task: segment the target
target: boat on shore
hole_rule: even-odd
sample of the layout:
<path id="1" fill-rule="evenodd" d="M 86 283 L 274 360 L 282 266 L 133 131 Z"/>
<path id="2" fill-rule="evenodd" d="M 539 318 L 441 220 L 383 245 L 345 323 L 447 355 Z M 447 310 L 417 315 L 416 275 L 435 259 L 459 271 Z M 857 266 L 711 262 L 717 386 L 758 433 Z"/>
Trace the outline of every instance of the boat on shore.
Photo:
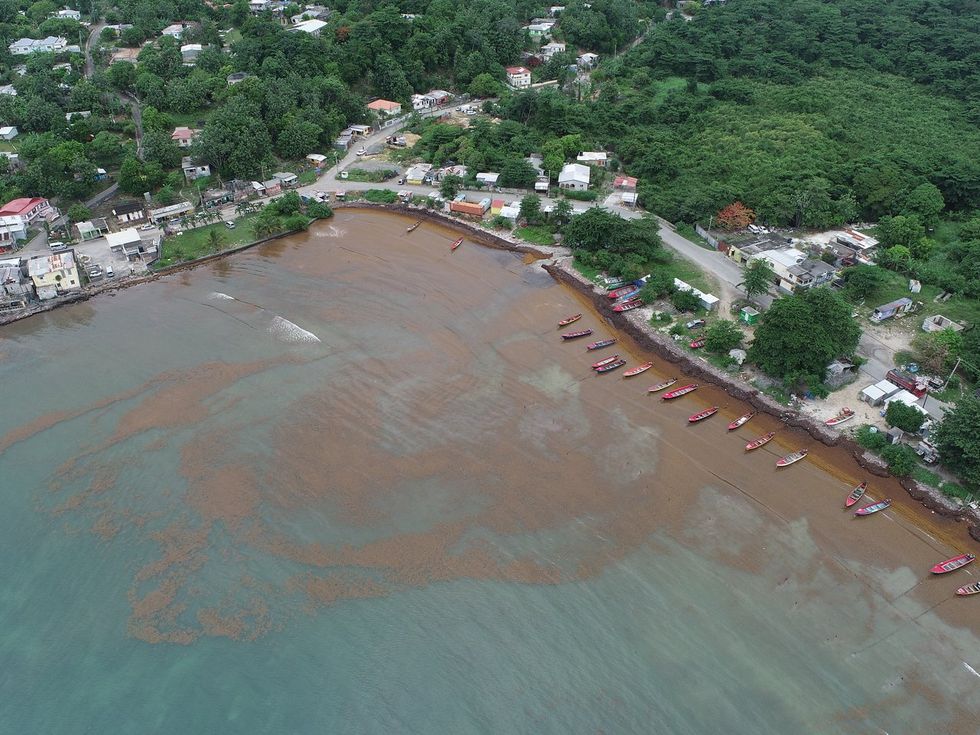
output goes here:
<path id="1" fill-rule="evenodd" d="M 643 306 L 644 302 L 639 299 L 635 299 L 613 306 L 613 311 L 618 312 L 626 312 Z"/>
<path id="2" fill-rule="evenodd" d="M 653 362 L 647 362 L 629 370 L 624 373 L 624 378 L 632 377 L 640 374 L 653 367 Z"/>
<path id="3" fill-rule="evenodd" d="M 808 449 L 805 448 L 789 454 L 777 460 L 776 465 L 778 467 L 785 467 L 793 464 L 805 458 L 808 453 Z"/>
<path id="4" fill-rule="evenodd" d="M 632 284 L 628 285 L 611 290 L 606 294 L 609 299 L 614 300 L 629 296 L 634 295 L 640 291 L 640 288 Z"/>
<path id="5" fill-rule="evenodd" d="M 609 357 L 601 360 L 597 362 L 592 364 L 591 367 L 593 370 L 597 370 L 603 366 L 611 363 L 616 361 L 620 359 L 620 355 L 618 354 Z"/>
<path id="6" fill-rule="evenodd" d="M 852 490 L 845 500 L 845 508 L 850 508 L 860 500 L 864 495 L 868 485 L 866 480 Z"/>
<path id="7" fill-rule="evenodd" d="M 960 596 L 966 596 L 975 594 L 980 593 L 980 582 L 964 586 L 957 589 L 956 594 Z"/>
<path id="8" fill-rule="evenodd" d="M 581 319 L 583 315 L 580 313 L 564 318 L 557 323 L 559 328 L 566 326 L 575 322 Z"/>
<path id="9" fill-rule="evenodd" d="M 688 419 L 689 423 L 696 423 L 706 419 L 718 412 L 719 408 L 718 406 L 714 406 L 691 415 Z"/>
<path id="10" fill-rule="evenodd" d="M 406 234 L 411 233 L 417 229 L 423 222 L 422 220 L 418 220 L 413 224 L 409 226 L 406 230 Z"/>
<path id="11" fill-rule="evenodd" d="M 886 499 L 881 501 L 864 506 L 855 511 L 855 516 L 867 516 L 879 512 L 888 508 L 891 504 L 891 499 Z"/>
<path id="12" fill-rule="evenodd" d="M 662 400 L 672 400 L 688 394 L 697 389 L 699 385 L 695 383 L 686 385 L 662 395 Z"/>
<path id="13" fill-rule="evenodd" d="M 835 426 L 845 422 L 851 419 L 856 415 L 854 411 L 848 407 L 844 407 L 837 415 L 825 421 L 825 425 L 830 426 Z"/>
<path id="14" fill-rule="evenodd" d="M 592 334 L 594 330 L 588 329 L 562 334 L 561 337 L 564 340 L 570 340 L 588 336 Z"/>
<path id="15" fill-rule="evenodd" d="M 745 451 L 751 451 L 764 445 L 771 441 L 775 437 L 775 432 L 770 432 L 754 440 L 747 443 L 745 447 Z"/>
<path id="16" fill-rule="evenodd" d="M 733 421 L 729 423 L 728 428 L 729 431 L 735 430 L 742 426 L 754 417 L 758 413 L 754 411 L 741 416 Z"/>
<path id="17" fill-rule="evenodd" d="M 612 345 L 617 342 L 617 338 L 611 338 L 594 342 L 587 345 L 587 350 L 592 351 L 598 350 Z"/>
<path id="18" fill-rule="evenodd" d="M 694 340 L 689 343 L 690 348 L 695 349 L 699 349 L 704 347 L 706 343 L 706 338 L 701 337 Z"/>
<path id="19" fill-rule="evenodd" d="M 621 359 L 616 361 L 602 366 L 596 369 L 596 373 L 604 373 L 620 368 L 626 364 L 626 360 Z"/>
<path id="20" fill-rule="evenodd" d="M 464 239 L 465 238 L 461 237 L 452 243 L 451 248 L 451 252 L 454 252 L 463 242 Z"/>
<path id="21" fill-rule="evenodd" d="M 948 559 L 933 566 L 930 571 L 934 574 L 943 574 L 951 572 L 961 568 L 974 561 L 976 557 L 972 554 L 966 553 Z"/>
<path id="22" fill-rule="evenodd" d="M 678 378 L 670 378 L 655 385 L 649 387 L 647 390 L 648 393 L 656 393 L 669 387 L 677 383 Z"/>

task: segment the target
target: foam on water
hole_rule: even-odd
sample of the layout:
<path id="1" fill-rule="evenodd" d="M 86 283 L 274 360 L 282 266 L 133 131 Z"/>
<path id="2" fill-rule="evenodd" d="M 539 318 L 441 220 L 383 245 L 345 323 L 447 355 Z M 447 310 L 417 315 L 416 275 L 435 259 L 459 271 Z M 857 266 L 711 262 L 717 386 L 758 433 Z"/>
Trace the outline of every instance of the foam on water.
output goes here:
<path id="1" fill-rule="evenodd" d="M 276 338 L 289 343 L 304 343 L 309 344 L 322 342 L 316 335 L 300 327 L 294 323 L 278 315 L 273 318 L 268 331 L 276 337 Z"/>
<path id="2" fill-rule="evenodd" d="M 235 298 L 227 294 L 220 292 L 212 292 L 208 294 L 208 298 L 212 300 L 236 300 Z"/>

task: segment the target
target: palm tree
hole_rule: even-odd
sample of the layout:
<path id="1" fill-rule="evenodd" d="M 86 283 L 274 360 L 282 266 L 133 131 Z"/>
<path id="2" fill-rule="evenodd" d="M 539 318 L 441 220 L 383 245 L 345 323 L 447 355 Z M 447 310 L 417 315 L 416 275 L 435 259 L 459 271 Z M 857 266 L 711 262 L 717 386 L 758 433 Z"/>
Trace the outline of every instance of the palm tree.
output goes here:
<path id="1" fill-rule="evenodd" d="M 210 250 L 215 253 L 221 250 L 223 242 L 222 234 L 217 229 L 212 229 L 208 234 L 208 245 Z"/>

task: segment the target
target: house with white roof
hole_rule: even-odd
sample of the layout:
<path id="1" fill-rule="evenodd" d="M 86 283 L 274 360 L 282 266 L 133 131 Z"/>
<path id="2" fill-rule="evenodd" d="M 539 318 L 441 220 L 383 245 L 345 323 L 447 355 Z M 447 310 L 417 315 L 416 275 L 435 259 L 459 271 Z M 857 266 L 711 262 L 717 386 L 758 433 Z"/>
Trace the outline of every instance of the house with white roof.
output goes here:
<path id="1" fill-rule="evenodd" d="M 8 84 L 0 86 L 0 94 L 11 96 L 17 96 L 17 92 L 13 84 Z"/>
<path id="2" fill-rule="evenodd" d="M 4 126 L 0 128 L 0 139 L 7 141 L 12 140 L 18 136 L 19 132 L 16 126 Z"/>
<path id="3" fill-rule="evenodd" d="M 165 36 L 169 36 L 177 40 L 181 39 L 186 29 L 186 23 L 175 23 L 166 27 L 161 31 L 161 35 Z"/>
<path id="4" fill-rule="evenodd" d="M 491 187 L 496 186 L 499 178 L 500 174 L 496 172 L 480 172 L 482 173 L 477 173 L 475 178 L 478 184 Z"/>
<path id="5" fill-rule="evenodd" d="M 582 164 L 599 166 L 600 167 L 606 167 L 608 160 L 607 153 L 599 151 L 585 151 L 577 156 L 577 161 Z"/>
<path id="6" fill-rule="evenodd" d="M 328 25 L 325 21 L 318 19 L 312 19 L 298 22 L 291 30 L 299 32 L 307 33 L 313 36 L 318 37 L 323 29 Z"/>
<path id="7" fill-rule="evenodd" d="M 564 53 L 566 50 L 566 43 L 552 41 L 541 46 L 540 53 L 543 59 L 549 60 L 559 53 Z"/>
<path id="8" fill-rule="evenodd" d="M 596 53 L 586 52 L 577 57 L 577 66 L 581 69 L 590 69 L 596 66 L 600 57 Z"/>
<path id="9" fill-rule="evenodd" d="M 180 50 L 182 58 L 183 64 L 190 66 L 195 64 L 197 59 L 203 50 L 202 44 L 194 43 L 196 44 L 185 44 L 181 46 Z"/>
<path id="10" fill-rule="evenodd" d="M 64 8 L 48 17 L 63 19 L 68 19 L 76 21 L 81 21 L 81 12 L 74 9 Z"/>
<path id="11" fill-rule="evenodd" d="M 576 163 L 568 163 L 562 169 L 559 175 L 559 189 L 583 191 L 588 190 L 591 176 L 591 172 L 588 166 Z"/>
<path id="12" fill-rule="evenodd" d="M 68 45 L 67 38 L 50 36 L 43 39 L 22 38 L 11 43 L 8 47 L 9 52 L 13 55 L 28 55 L 34 53 L 56 53 L 67 49 Z"/>

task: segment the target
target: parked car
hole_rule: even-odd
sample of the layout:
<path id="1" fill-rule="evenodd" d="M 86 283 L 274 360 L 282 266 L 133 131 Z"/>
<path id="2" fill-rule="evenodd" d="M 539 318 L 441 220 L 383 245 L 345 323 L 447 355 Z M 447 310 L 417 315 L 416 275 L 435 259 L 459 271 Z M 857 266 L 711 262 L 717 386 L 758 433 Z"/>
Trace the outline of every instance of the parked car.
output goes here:
<path id="1" fill-rule="evenodd" d="M 701 319 L 696 319 L 686 323 L 686 328 L 690 330 L 701 328 L 705 325 L 705 320 Z"/>
<path id="2" fill-rule="evenodd" d="M 105 268 L 105 274 L 107 278 L 114 278 L 115 273 L 113 268 L 111 264 L 107 264 Z"/>
<path id="3" fill-rule="evenodd" d="M 356 152 L 356 156 L 361 156 L 365 155 L 367 151 L 364 147 L 360 147 Z"/>
<path id="4" fill-rule="evenodd" d="M 52 241 L 48 243 L 51 250 L 64 249 L 66 246 L 64 242 L 60 241 Z"/>
<path id="5" fill-rule="evenodd" d="M 145 225 L 140 225 L 137 229 L 140 231 L 146 231 L 150 230 L 155 229 L 155 225 L 151 224 L 143 224 Z"/>
<path id="6" fill-rule="evenodd" d="M 236 225 L 237 224 L 233 221 L 228 220 L 230 221 L 224 221 L 224 224 L 227 229 L 235 229 Z"/>

